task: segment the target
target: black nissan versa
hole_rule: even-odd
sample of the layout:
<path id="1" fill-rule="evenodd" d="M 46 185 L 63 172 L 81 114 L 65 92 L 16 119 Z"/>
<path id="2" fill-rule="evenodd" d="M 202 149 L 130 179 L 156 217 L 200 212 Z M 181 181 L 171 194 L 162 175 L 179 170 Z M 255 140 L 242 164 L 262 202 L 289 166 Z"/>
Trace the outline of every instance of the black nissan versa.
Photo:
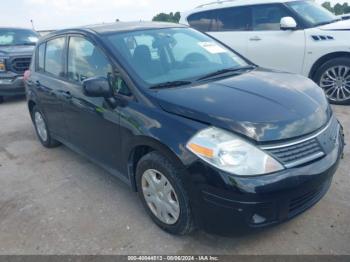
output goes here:
<path id="1" fill-rule="evenodd" d="M 166 231 L 175 234 L 185 234 L 197 227 L 216 233 L 227 233 L 245 229 L 260 228 L 290 219 L 309 208 L 324 196 L 329 188 L 343 151 L 344 141 L 342 128 L 333 113 L 322 90 L 307 78 L 292 74 L 267 70 L 253 64 L 221 43 L 202 33 L 184 26 L 172 24 L 136 22 L 132 23 L 120 23 L 59 31 L 47 36 L 38 43 L 32 64 L 26 78 L 28 107 L 40 141 L 45 147 L 53 147 L 62 143 L 105 168 L 118 177 L 138 193 L 148 213 L 157 225 Z"/>
<path id="2" fill-rule="evenodd" d="M 23 73 L 28 69 L 31 62 L 32 54 L 38 39 L 38 34 L 32 30 L 16 28 L 0 28 L 0 104 L 5 96 L 25 95 L 25 90 L 23 80 Z"/>

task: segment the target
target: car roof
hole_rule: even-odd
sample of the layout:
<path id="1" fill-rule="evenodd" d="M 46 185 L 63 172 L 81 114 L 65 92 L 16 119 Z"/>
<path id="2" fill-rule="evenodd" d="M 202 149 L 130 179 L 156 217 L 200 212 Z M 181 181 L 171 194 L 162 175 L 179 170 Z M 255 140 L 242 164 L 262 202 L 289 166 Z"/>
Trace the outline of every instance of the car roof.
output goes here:
<path id="1" fill-rule="evenodd" d="M 252 5 L 261 4 L 282 3 L 297 1 L 295 0 L 220 0 L 222 1 L 211 2 L 198 6 L 194 9 L 188 12 L 186 12 L 187 15 L 190 14 L 202 11 L 229 7 L 242 6 Z"/>
<path id="2" fill-rule="evenodd" d="M 107 24 L 102 24 L 85 26 L 84 28 L 86 28 L 102 34 L 107 33 L 117 32 L 124 31 L 132 31 L 150 29 L 172 28 L 173 27 L 184 27 L 183 25 L 175 24 L 176 23 L 158 22 L 149 22 L 139 21 L 137 22 L 118 22 Z"/>
<path id="3" fill-rule="evenodd" d="M 179 27 L 188 27 L 185 25 L 177 24 L 173 23 L 159 22 L 146 22 L 140 21 L 136 22 L 119 22 L 104 24 L 87 25 L 85 26 L 69 28 L 55 31 L 41 38 L 41 43 L 49 38 L 67 33 L 74 32 L 91 32 L 99 34 L 106 34 L 118 32 L 132 31 L 152 29 L 172 28 Z"/>

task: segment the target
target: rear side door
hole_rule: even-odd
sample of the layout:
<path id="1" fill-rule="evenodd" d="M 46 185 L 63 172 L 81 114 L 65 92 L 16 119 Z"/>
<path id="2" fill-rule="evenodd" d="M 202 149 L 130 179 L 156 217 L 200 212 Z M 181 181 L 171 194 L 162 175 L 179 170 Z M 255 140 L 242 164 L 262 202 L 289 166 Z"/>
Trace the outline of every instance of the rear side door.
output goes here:
<path id="1" fill-rule="evenodd" d="M 268 4 L 262 5 L 251 6 L 252 12 L 252 31 L 249 32 L 248 39 L 248 44 L 246 57 L 258 65 L 263 67 L 286 71 L 294 73 L 302 73 L 305 53 L 305 31 L 301 28 L 297 30 L 280 30 L 280 24 L 281 18 L 288 16 L 293 17 L 298 22 L 297 18 L 282 4 Z"/>
<path id="2" fill-rule="evenodd" d="M 196 13 L 188 17 L 188 23 L 194 28 L 208 33 L 214 37 L 221 41 L 242 55 L 247 56 L 247 48 L 249 32 L 251 28 L 251 11 L 249 7 L 242 7 L 233 7 L 218 9 Z"/>
<path id="3" fill-rule="evenodd" d="M 40 108 L 43 112 L 47 122 L 51 133 L 56 137 L 65 139 L 67 134 L 62 103 L 62 99 L 65 95 L 64 88 L 65 83 L 64 78 L 64 66 L 65 62 L 64 57 L 64 53 L 66 42 L 66 36 L 61 36 L 49 40 L 39 45 L 36 54 L 36 59 L 35 72 L 32 76 L 29 84 L 33 86 L 38 99 Z"/>
<path id="4" fill-rule="evenodd" d="M 113 68 L 107 57 L 100 48 L 87 38 L 80 35 L 70 35 L 68 39 L 67 58 L 67 81 L 69 84 L 69 92 L 71 97 L 65 101 L 64 108 L 69 135 L 69 143 L 84 154 L 106 167 L 110 168 L 112 172 L 120 169 L 119 157 L 120 151 L 120 139 L 119 116 L 118 108 L 112 108 L 103 97 L 88 97 L 84 95 L 82 83 L 87 78 L 102 76 L 107 78 L 113 74 Z"/>

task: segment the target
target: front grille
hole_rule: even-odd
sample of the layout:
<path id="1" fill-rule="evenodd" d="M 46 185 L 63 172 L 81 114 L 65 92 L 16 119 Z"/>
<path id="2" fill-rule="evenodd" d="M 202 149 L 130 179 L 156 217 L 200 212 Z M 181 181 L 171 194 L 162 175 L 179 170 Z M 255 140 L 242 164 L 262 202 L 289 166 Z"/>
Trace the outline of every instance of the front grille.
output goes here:
<path id="1" fill-rule="evenodd" d="M 320 145 L 316 138 L 312 139 L 304 142 L 280 148 L 272 149 L 266 149 L 270 153 L 287 167 L 291 167 L 299 165 L 306 160 L 308 162 L 314 160 L 323 156 L 324 154 L 323 150 Z"/>
<path id="2" fill-rule="evenodd" d="M 17 73 L 21 74 L 25 72 L 25 71 L 29 69 L 31 61 L 31 58 L 29 57 L 23 57 L 21 58 L 14 58 L 11 62 L 11 67 L 15 73 Z"/>
<path id="3" fill-rule="evenodd" d="M 289 168 L 300 166 L 311 162 L 319 159 L 328 154 L 333 150 L 339 145 L 339 139 L 340 127 L 339 123 L 335 117 L 332 117 L 326 126 L 321 130 L 315 134 L 291 142 L 281 143 L 282 144 L 266 145 L 267 146 L 262 145 L 261 148 L 269 153 L 286 167 Z"/>

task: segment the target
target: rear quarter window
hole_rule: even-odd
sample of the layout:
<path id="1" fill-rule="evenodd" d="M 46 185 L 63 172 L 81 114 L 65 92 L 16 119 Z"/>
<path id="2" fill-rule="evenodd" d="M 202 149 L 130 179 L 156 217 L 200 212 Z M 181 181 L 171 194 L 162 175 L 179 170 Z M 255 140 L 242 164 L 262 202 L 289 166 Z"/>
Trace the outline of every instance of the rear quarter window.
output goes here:
<path id="1" fill-rule="evenodd" d="M 37 53 L 37 64 L 36 71 L 40 72 L 44 72 L 45 70 L 45 53 L 46 43 L 44 43 L 39 45 Z"/>

